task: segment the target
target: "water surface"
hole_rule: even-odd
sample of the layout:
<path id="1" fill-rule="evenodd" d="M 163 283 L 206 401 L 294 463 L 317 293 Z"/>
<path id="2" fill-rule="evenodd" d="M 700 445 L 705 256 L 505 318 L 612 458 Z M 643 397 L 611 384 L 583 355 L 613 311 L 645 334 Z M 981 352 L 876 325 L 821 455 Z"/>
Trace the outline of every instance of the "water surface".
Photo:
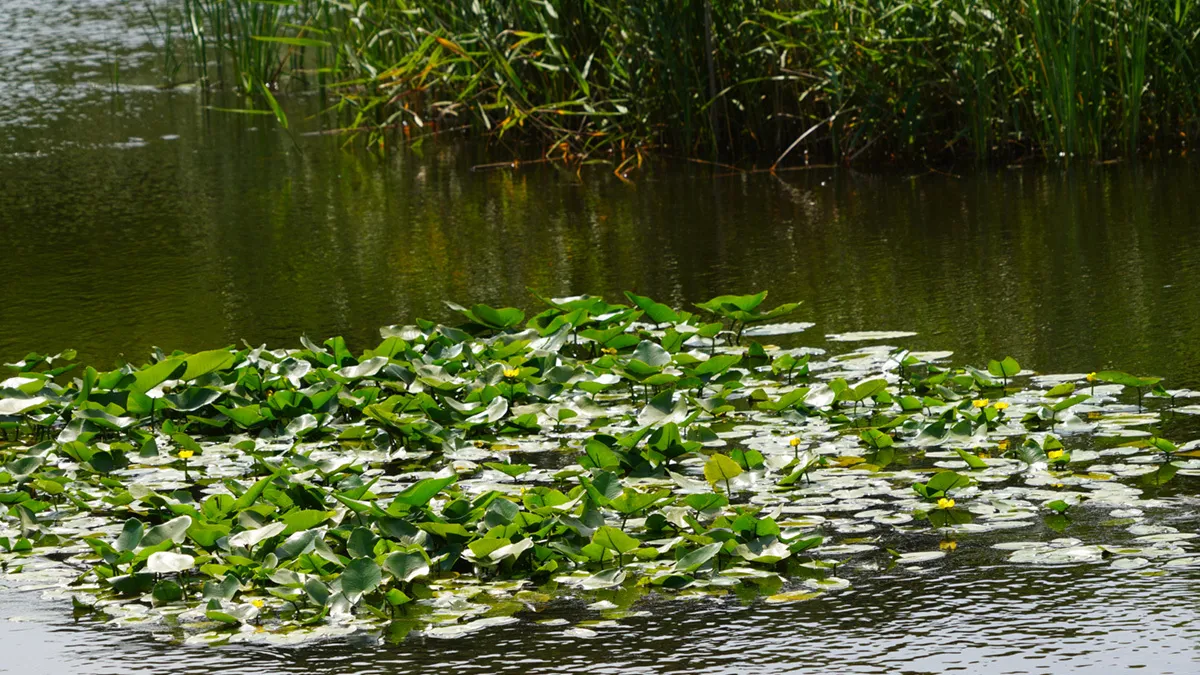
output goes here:
<path id="1" fill-rule="evenodd" d="M 442 299 L 536 308 L 528 289 L 551 295 L 637 291 L 681 307 L 721 293 L 769 289 L 772 300 L 804 300 L 799 318 L 818 324 L 801 341 L 822 347 L 824 334 L 855 330 L 913 330 L 913 347 L 955 350 L 960 364 L 1011 354 L 1027 367 L 1046 372 L 1083 372 L 1109 366 L 1168 377 L 1170 386 L 1200 386 L 1200 170 L 1187 160 L 1149 165 L 1006 168 L 954 176 L 918 170 L 880 174 L 823 170 L 743 175 L 680 162 L 656 162 L 624 183 L 601 170 L 576 172 L 545 165 L 473 172 L 472 166 L 513 156 L 502 147 L 442 138 L 399 153 L 376 154 L 315 132 L 322 101 L 312 94 L 288 96 L 294 134 L 265 119 L 214 113 L 195 89 L 160 90 L 161 63 L 149 48 L 145 23 L 116 0 L 6 0 L 0 16 L 0 231 L 0 360 L 73 346 L 89 364 L 143 359 L 151 346 L 195 350 L 240 342 L 295 346 L 299 336 L 345 335 L 356 350 L 373 345 L 379 326 L 423 317 L 450 320 Z M 1092 565 L 1034 569 L 1005 566 L 981 541 L 921 574 L 888 572 L 856 581 L 850 592 L 800 605 L 775 607 L 736 597 L 700 602 L 651 599 L 638 606 L 651 612 L 586 641 L 526 622 L 451 643 L 412 636 L 395 644 L 369 636 L 299 648 L 182 648 L 163 636 L 100 625 L 31 590 L 0 592 L 0 672 L 142 673 L 633 672 L 1114 672 L 1128 669 L 1181 674 L 1200 670 L 1196 571 L 1149 576 Z M 1174 508 L 1154 520 L 1194 532 L 1194 485 L 1185 482 Z M 580 602 L 551 609 L 570 619 L 590 617 Z"/>

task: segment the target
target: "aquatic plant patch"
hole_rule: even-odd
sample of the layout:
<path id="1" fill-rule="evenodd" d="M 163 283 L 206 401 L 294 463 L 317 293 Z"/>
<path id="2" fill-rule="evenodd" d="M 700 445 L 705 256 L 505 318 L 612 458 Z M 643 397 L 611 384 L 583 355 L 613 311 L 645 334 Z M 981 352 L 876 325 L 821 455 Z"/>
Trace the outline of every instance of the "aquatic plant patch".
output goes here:
<path id="1" fill-rule="evenodd" d="M 72 354 L 26 356 L 0 384 L 0 563 L 6 584 L 37 589 L 118 624 L 162 627 L 187 642 L 261 641 L 286 643 L 373 629 L 397 640 L 413 629 L 433 638 L 455 638 L 538 616 L 557 603 L 580 601 L 607 622 L 638 615 L 637 599 L 735 595 L 777 603 L 835 598 L 860 576 L 949 564 L 977 539 L 1018 565 L 1102 564 L 1133 574 L 1195 565 L 1195 537 L 1147 517 L 1179 483 L 1200 474 L 1200 441 L 1163 437 L 1164 417 L 1191 393 L 1167 390 L 1158 379 L 1111 371 L 1073 375 L 1034 375 L 1009 357 L 955 369 L 947 352 L 915 352 L 879 343 L 910 334 L 874 332 L 831 336 L 827 347 L 763 345 L 760 337 L 801 342 L 810 324 L 780 322 L 798 311 L 798 302 L 769 306 L 765 294 L 720 296 L 685 311 L 630 293 L 620 305 L 596 297 L 538 298 L 545 310 L 529 318 L 521 309 L 448 304 L 463 320 L 454 326 L 425 321 L 383 328 L 378 346 L 354 354 L 340 337 L 291 349 L 225 348 L 192 354 L 156 351 L 146 364 L 105 371 L 75 366 Z M 1070 537 L 1079 513 L 1102 514 L 1114 535 L 1102 542 Z M 612 625 L 583 623 L 562 629 L 583 636 Z"/>

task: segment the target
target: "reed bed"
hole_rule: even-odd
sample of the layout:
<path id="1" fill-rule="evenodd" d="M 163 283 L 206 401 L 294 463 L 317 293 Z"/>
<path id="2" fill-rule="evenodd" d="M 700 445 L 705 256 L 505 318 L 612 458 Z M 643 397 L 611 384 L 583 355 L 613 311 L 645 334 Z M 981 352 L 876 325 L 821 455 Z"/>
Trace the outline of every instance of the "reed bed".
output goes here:
<path id="1" fill-rule="evenodd" d="M 214 86 L 241 87 L 276 107 L 271 91 L 316 86 L 328 93 L 346 128 L 367 130 L 372 141 L 465 126 L 497 136 L 535 142 L 548 156 L 613 161 L 629 166 L 648 149 L 720 162 L 762 157 L 774 165 L 809 161 L 914 160 L 967 156 L 984 160 L 1036 154 L 1094 159 L 1182 147 L 1195 131 L 1200 90 L 1200 19 L 1195 0 L 666 0 L 652 3 L 626 0 L 186 0 L 158 20 L 176 26 L 170 48 L 183 54 L 195 78 Z"/>

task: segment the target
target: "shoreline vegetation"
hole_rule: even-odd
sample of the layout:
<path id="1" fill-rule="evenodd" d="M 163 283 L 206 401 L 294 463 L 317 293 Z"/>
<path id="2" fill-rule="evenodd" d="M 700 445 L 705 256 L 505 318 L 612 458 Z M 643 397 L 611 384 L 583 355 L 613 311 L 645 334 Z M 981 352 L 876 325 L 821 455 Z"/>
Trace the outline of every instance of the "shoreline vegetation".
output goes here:
<path id="1" fill-rule="evenodd" d="M 1006 161 L 1035 157 L 1109 161 L 1133 155 L 1186 153 L 1188 137 L 1196 132 L 1200 46 L 1200 18 L 1196 0 L 737 0 L 677 0 L 648 4 L 609 0 L 373 0 L 268 2 L 264 0 L 184 0 L 180 6 L 150 12 L 163 50 L 163 74 L 170 84 L 187 77 L 207 87 L 239 88 L 253 99 L 243 109 L 288 120 L 277 98 L 297 89 L 320 88 L 339 128 L 362 132 L 373 145 L 465 130 L 540 149 L 543 159 L 613 163 L 618 174 L 637 166 L 648 152 L 726 164 L 767 158 L 772 168 L 817 163 L 930 163 L 961 160 Z"/>

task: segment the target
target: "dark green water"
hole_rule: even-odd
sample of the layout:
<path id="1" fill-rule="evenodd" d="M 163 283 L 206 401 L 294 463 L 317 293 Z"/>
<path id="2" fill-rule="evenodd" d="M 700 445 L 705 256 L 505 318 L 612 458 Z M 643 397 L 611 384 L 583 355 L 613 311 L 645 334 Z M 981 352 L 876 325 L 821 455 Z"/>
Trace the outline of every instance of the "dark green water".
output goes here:
<path id="1" fill-rule="evenodd" d="M 800 319 L 817 323 L 803 341 L 820 346 L 825 333 L 859 330 L 913 330 L 913 347 L 955 350 L 960 364 L 1009 354 L 1039 372 L 1076 372 L 1112 367 L 1168 377 L 1170 387 L 1200 386 L 1200 167 L 1188 161 L 1139 166 L 1017 168 L 958 175 L 812 171 L 778 176 L 729 174 L 687 164 L 657 163 L 623 183 L 601 170 L 576 174 L 541 164 L 515 170 L 471 171 L 472 166 L 512 155 L 446 138 L 384 157 L 341 147 L 341 138 L 299 135 L 316 127 L 303 114 L 320 108 L 317 99 L 291 99 L 295 138 L 267 120 L 208 112 L 196 92 L 155 90 L 157 61 L 116 0 L 8 1 L 0 10 L 0 56 L 13 66 L 0 71 L 0 359 L 72 347 L 90 364 L 142 359 L 152 346 L 193 350 L 239 342 L 294 346 L 300 336 L 345 335 L 358 350 L 375 342 L 378 326 L 424 317 L 451 320 L 442 299 L 535 307 L 527 288 L 554 295 L 635 290 L 679 306 L 722 293 L 768 289 L 775 300 L 804 300 Z M 706 603 L 648 602 L 651 613 L 587 641 L 523 623 L 453 642 L 411 638 L 394 645 L 366 637 L 297 649 L 184 649 L 153 636 L 72 619 L 70 607 L 38 601 L 36 593 L 0 593 L 0 618 L 32 617 L 32 622 L 0 622 L 0 672 L 140 673 L 341 672 L 982 672 L 1196 672 L 1200 633 L 1195 572 L 1153 578 L 1088 567 L 1034 571 L 1001 565 L 983 549 L 921 575 L 863 580 L 836 601 L 777 608 L 731 600 Z M 107 73 L 114 53 L 124 62 L 121 93 L 112 93 Z M 586 616 L 580 606 L 564 605 L 563 616 Z"/>
<path id="2" fill-rule="evenodd" d="M 1175 385 L 1200 385 L 1200 224 L 1195 215 L 1200 173 L 1192 163 L 1133 167 L 1004 170 L 961 177 L 828 173 L 736 176 L 675 165 L 657 165 L 626 186 L 600 170 L 582 177 L 549 167 L 472 173 L 482 153 L 447 144 L 384 158 L 339 149 L 332 139 L 301 139 L 299 149 L 279 130 L 247 130 L 244 119 L 204 121 L 191 98 L 177 94 L 144 94 L 164 100 L 147 121 L 154 136 L 179 131 L 182 138 L 133 148 L 93 147 L 0 158 L 0 223 L 7 261 L 0 269 L 5 298 L 0 324 L 0 355 L 75 347 L 87 361 L 110 365 L 117 357 L 140 359 L 152 345 L 192 350 L 238 342 L 295 345 L 299 336 L 344 335 L 361 348 L 377 340 L 377 326 L 423 317 L 450 320 L 442 299 L 534 307 L 528 288 L 549 294 L 594 293 L 614 298 L 629 288 L 684 307 L 720 293 L 768 289 L 775 300 L 803 299 L 802 319 L 817 322 L 816 332 L 880 329 L 918 331 L 918 346 L 949 349 L 972 361 L 1009 354 L 1042 371 L 1093 370 L 1111 366 L 1170 377 Z"/>

